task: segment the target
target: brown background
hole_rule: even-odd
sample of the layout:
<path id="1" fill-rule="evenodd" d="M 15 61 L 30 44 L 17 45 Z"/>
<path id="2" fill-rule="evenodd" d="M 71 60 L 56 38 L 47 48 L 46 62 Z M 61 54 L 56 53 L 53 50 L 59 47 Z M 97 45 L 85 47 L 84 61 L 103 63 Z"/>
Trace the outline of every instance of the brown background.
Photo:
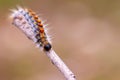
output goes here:
<path id="1" fill-rule="evenodd" d="M 16 4 L 25 7 L 30 8 L 37 12 L 43 20 L 47 20 L 46 24 L 49 24 L 48 28 L 50 28 L 49 32 L 52 37 L 52 43 L 53 47 L 58 54 L 75 74 L 76 74 L 77 80 L 120 80 L 120 0 L 0 0 L 0 56 L 0 80 L 64 80 L 64 78 L 58 70 L 51 64 L 49 60 L 44 53 L 37 48 L 35 46 L 32 41 L 29 40 L 22 32 L 12 25 L 11 24 L 11 20 L 8 19 L 8 18 L 10 14 L 10 9 L 16 8 Z"/>

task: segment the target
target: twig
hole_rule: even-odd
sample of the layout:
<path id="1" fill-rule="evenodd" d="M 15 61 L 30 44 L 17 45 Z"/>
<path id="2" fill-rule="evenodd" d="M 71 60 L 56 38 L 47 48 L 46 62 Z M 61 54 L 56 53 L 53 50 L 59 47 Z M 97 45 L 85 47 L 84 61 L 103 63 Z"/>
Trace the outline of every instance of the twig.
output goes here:
<path id="1" fill-rule="evenodd" d="M 66 65 L 59 57 L 52 48 L 48 35 L 46 32 L 46 30 L 41 22 L 40 18 L 37 16 L 35 12 L 34 12 L 30 9 L 24 9 L 20 7 L 19 6 L 18 10 L 12 10 L 13 12 L 11 16 L 11 17 L 13 21 L 13 25 L 14 25 L 18 28 L 31 40 L 41 49 L 44 51 L 50 60 L 59 70 L 64 76 L 66 79 L 67 80 L 76 80 L 75 77 L 75 76 L 72 72 Z"/>
<path id="2" fill-rule="evenodd" d="M 67 80 L 76 80 L 75 77 L 75 76 L 72 72 L 60 58 L 55 52 L 52 48 L 49 52 L 45 52 L 46 54 L 54 65 L 55 65 L 64 76 L 66 79 Z"/>

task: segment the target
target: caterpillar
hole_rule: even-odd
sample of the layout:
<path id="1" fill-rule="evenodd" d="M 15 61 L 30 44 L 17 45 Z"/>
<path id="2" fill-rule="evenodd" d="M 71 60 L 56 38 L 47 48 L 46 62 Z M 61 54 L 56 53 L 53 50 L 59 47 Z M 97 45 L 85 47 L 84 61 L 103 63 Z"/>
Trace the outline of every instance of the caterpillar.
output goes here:
<path id="1" fill-rule="evenodd" d="M 13 22 L 11 23 L 14 25 L 19 28 L 22 32 L 24 32 L 25 35 L 35 43 L 36 43 L 37 46 L 42 48 L 46 51 L 52 50 L 50 49 L 52 48 L 49 37 L 45 28 L 43 24 L 42 23 L 41 19 L 39 17 L 33 10 L 25 8 L 18 7 L 17 10 L 12 10 L 12 13 L 10 17 L 11 17 Z"/>

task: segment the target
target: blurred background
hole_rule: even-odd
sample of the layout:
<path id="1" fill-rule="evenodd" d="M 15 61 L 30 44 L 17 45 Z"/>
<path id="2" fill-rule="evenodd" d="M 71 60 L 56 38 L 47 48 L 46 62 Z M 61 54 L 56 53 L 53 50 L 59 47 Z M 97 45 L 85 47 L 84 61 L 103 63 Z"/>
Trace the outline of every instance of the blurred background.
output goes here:
<path id="1" fill-rule="evenodd" d="M 73 72 L 76 76 L 77 80 L 120 80 L 120 0 L 0 0 L 0 56 L 0 80 L 65 80 L 63 76 L 51 63 L 47 57 L 42 51 L 35 47 L 35 46 L 32 41 L 31 41 L 19 30 L 14 26 L 11 23 L 12 21 L 8 19 L 9 15 L 11 14 L 10 9 L 15 9 L 17 4 L 18 5 L 25 7 L 30 8 L 37 12 L 43 20 L 47 20 L 46 24 L 49 24 L 48 28 L 50 28 L 49 32 L 52 36 L 52 43 L 53 47 L 58 54 L 69 67 Z"/>

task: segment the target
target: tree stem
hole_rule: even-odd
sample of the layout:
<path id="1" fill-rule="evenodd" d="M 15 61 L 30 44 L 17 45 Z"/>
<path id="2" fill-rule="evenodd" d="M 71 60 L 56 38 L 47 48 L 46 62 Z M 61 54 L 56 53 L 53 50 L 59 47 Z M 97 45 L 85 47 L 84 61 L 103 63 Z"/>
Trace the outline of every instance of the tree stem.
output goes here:
<path id="1" fill-rule="evenodd" d="M 60 58 L 55 52 L 52 48 L 50 51 L 45 51 L 46 54 L 50 60 L 57 68 L 64 76 L 66 79 L 67 80 L 76 80 L 75 76 L 72 72 Z"/>

